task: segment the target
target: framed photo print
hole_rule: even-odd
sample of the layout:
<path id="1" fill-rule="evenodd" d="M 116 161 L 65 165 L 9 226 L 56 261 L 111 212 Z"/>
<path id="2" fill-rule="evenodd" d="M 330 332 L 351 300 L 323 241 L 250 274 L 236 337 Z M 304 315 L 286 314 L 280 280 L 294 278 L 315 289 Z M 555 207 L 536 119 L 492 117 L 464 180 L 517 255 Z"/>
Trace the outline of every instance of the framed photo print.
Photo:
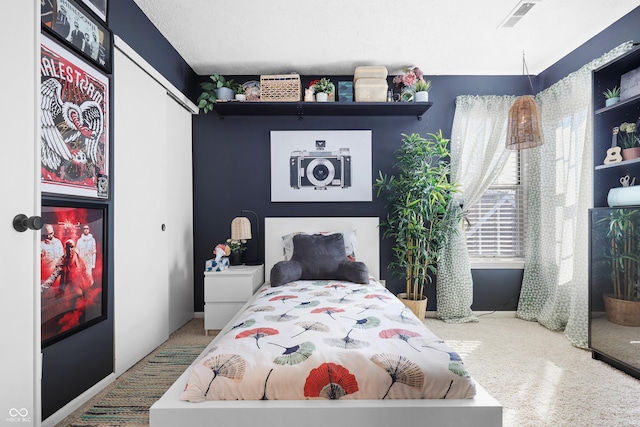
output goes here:
<path id="1" fill-rule="evenodd" d="M 372 201 L 372 130 L 358 130 L 336 131 L 271 131 L 271 202 L 339 202 Z"/>
<path id="2" fill-rule="evenodd" d="M 90 198 L 107 199 L 109 195 L 109 98 L 109 78 L 51 39 L 43 35 L 41 50 L 41 188 L 44 193 Z"/>
<path id="3" fill-rule="evenodd" d="M 54 37 L 107 73 L 111 73 L 112 67 L 112 52 L 113 36 L 110 30 L 98 19 L 77 2 L 81 0 L 41 0 L 41 25 Z M 84 2 L 91 4 L 90 0 Z"/>
<path id="4" fill-rule="evenodd" d="M 106 319 L 105 253 L 106 231 L 105 207 L 67 203 L 43 201 L 41 214 L 44 225 L 41 230 L 41 336 L 43 347 L 101 321 Z"/>

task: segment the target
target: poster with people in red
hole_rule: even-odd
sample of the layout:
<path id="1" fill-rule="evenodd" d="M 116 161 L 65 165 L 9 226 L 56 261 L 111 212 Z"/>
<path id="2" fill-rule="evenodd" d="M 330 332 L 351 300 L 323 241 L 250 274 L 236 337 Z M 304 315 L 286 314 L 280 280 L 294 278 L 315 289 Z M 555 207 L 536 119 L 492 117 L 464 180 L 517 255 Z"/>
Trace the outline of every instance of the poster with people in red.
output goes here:
<path id="1" fill-rule="evenodd" d="M 43 222 L 41 244 L 41 338 L 43 345 L 47 345 L 59 339 L 105 318 L 106 313 L 103 295 L 104 273 L 104 264 L 105 212 L 103 208 L 65 206 L 61 203 L 54 206 L 42 206 L 42 218 Z"/>
<path id="2" fill-rule="evenodd" d="M 42 192 L 63 195 L 105 199 L 109 198 L 109 78 L 43 34 L 41 48 L 41 87 L 41 174 Z"/>

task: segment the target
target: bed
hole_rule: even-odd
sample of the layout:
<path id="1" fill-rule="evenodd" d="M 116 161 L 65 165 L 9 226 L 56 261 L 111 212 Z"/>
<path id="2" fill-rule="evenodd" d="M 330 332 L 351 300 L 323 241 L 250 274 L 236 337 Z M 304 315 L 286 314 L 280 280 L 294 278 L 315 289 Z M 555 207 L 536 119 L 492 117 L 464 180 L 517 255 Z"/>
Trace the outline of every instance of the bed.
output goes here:
<path id="1" fill-rule="evenodd" d="M 215 338 L 190 367 L 150 409 L 151 427 L 225 425 L 240 427 L 258 425 L 267 427 L 298 423 L 311 427 L 328 425 L 371 426 L 408 425 L 412 423 L 439 426 L 502 426 L 502 409 L 500 404 L 469 376 L 459 358 L 413 316 L 375 279 L 379 277 L 379 240 L 378 217 L 323 218 L 265 218 L 265 277 L 270 277 L 271 268 L 279 272 L 291 262 L 283 262 L 283 237 L 297 233 L 340 232 L 340 239 L 322 238 L 322 245 L 344 245 L 347 255 L 352 243 L 347 244 L 346 232 L 355 234 L 355 265 L 362 263 L 367 266 L 367 281 L 363 280 L 361 270 L 353 283 L 342 280 L 308 279 L 288 280 L 289 269 L 283 276 L 274 275 L 274 280 L 283 286 L 273 287 L 267 282 Z M 418 355 L 430 353 L 450 370 L 441 381 L 430 381 L 436 376 Z M 366 370 L 363 363 L 353 361 L 355 352 L 363 352 L 372 370 Z M 397 366 L 410 366 L 412 375 L 398 375 Z M 264 367 L 256 362 L 261 358 L 277 363 Z M 385 387 L 372 383 L 378 377 L 387 383 Z M 392 347 L 380 349 L 376 346 L 383 341 Z M 415 377 L 416 363 L 423 373 Z M 259 348 L 254 360 L 251 348 Z M 293 376 L 292 372 L 305 372 L 301 377 Z M 283 381 L 284 387 L 276 387 L 277 381 Z M 421 398 L 428 390 L 430 399 Z M 299 256 L 291 259 L 304 263 Z M 310 326 L 322 325 L 318 331 Z M 296 240 L 299 249 L 303 240 Z M 235 368 L 227 369 L 233 361 Z M 388 305 L 391 311 L 382 311 Z"/>

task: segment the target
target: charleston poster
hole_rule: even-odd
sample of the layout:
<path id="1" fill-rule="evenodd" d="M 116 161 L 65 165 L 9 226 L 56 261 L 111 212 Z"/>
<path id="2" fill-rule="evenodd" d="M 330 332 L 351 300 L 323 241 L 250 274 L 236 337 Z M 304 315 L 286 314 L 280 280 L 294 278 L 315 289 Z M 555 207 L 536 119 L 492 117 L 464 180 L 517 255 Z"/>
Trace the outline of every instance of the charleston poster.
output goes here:
<path id="1" fill-rule="evenodd" d="M 104 199 L 109 197 L 108 175 L 109 171 L 109 78 L 43 34 L 41 49 L 41 172 L 42 192 L 63 195 Z"/>

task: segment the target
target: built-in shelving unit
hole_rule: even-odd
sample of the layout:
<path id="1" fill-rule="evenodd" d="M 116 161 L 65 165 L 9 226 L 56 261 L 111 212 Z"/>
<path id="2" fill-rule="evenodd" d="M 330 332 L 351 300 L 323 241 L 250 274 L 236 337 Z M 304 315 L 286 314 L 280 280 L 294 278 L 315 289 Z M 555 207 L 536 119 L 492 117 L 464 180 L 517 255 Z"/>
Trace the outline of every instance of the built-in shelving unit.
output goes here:
<path id="1" fill-rule="evenodd" d="M 622 75 L 640 67 L 640 46 L 593 71 L 593 92 L 592 96 L 593 108 L 593 199 L 594 207 L 590 212 L 589 301 L 589 345 L 594 358 L 604 361 L 640 379 L 640 326 L 627 326 L 616 323 L 604 303 L 605 295 L 613 294 L 613 288 L 610 238 L 606 235 L 611 216 L 617 211 L 629 212 L 640 209 L 640 206 L 630 206 L 609 208 L 607 200 L 610 189 L 621 186 L 621 178 L 627 175 L 631 178 L 636 178 L 636 184 L 640 185 L 640 158 L 604 164 L 608 149 L 612 148 L 613 138 L 613 129 L 624 122 L 636 123 L 640 117 L 640 95 L 631 97 L 611 106 L 605 107 L 604 91 L 620 85 Z M 634 250 L 635 255 L 640 255 L 640 251 Z"/>
<path id="2" fill-rule="evenodd" d="M 301 119 L 305 116 L 415 116 L 419 121 L 432 105 L 432 102 L 330 102 L 323 103 L 313 102 L 244 102 L 231 101 L 215 103 L 214 110 L 221 118 L 226 116 L 249 115 L 284 115 L 297 116 Z"/>

